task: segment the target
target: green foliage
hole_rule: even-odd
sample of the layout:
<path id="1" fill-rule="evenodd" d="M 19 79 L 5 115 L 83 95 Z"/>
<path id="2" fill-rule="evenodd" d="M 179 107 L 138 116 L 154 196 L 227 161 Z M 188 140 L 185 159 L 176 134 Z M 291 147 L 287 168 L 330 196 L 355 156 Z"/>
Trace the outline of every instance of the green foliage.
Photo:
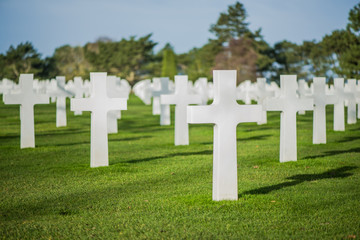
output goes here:
<path id="1" fill-rule="evenodd" d="M 350 10 L 348 19 L 349 21 L 347 28 L 355 34 L 358 34 L 356 35 L 360 36 L 360 3 L 356 5 L 355 5 L 353 9 Z"/>
<path id="2" fill-rule="evenodd" d="M 226 13 L 221 13 L 218 19 L 216 24 L 212 24 L 210 28 L 210 32 L 214 33 L 218 39 L 224 42 L 228 41 L 233 38 L 238 38 L 243 36 L 249 32 L 248 25 L 249 23 L 245 22 L 247 15 L 244 5 L 237 1 L 234 5 L 229 5 Z"/>
<path id="3" fill-rule="evenodd" d="M 299 52 L 299 46 L 294 43 L 284 40 L 280 42 L 279 42 L 274 45 L 274 55 L 276 62 L 277 66 L 276 67 L 276 75 L 278 76 L 281 74 L 298 74 L 301 70 L 302 67 L 301 62 L 301 56 Z"/>
<path id="4" fill-rule="evenodd" d="M 177 75 L 176 55 L 173 50 L 173 49 L 169 43 L 167 44 L 166 44 L 162 52 L 163 52 L 162 66 L 161 75 L 163 77 L 169 77 L 170 79 L 174 79 L 174 76 Z"/>
<path id="5" fill-rule="evenodd" d="M 64 45 L 56 49 L 52 58 L 47 61 L 48 64 L 54 63 L 56 71 L 60 75 L 64 76 L 68 79 L 72 79 L 76 76 L 80 76 L 84 78 L 88 77 L 91 67 L 88 61 L 85 59 L 84 50 L 81 46 L 73 47 L 68 45 Z"/>
<path id="6" fill-rule="evenodd" d="M 260 127 L 255 123 L 241 123 L 237 129 L 238 183 L 239 201 L 211 201 L 212 190 L 213 126 L 209 124 L 190 125 L 190 146 L 174 146 L 174 126 L 159 126 L 159 117 L 152 115 L 151 106 L 145 106 L 135 95 L 130 95 L 127 111 L 123 111 L 122 118 L 119 122 L 119 134 L 109 134 L 109 167 L 90 168 L 90 112 L 84 112 L 82 116 L 75 116 L 68 109 L 68 128 L 56 128 L 56 104 L 35 105 L 36 149 L 19 149 L 20 129 L 19 106 L 0 103 L 0 224 L 0 235 L 2 239 L 348 239 L 359 236 L 360 214 L 359 202 L 360 196 L 360 140 L 359 135 L 360 123 L 347 125 L 345 132 L 332 132 L 333 110 L 327 107 L 327 144 L 312 145 L 312 112 L 298 116 L 298 162 L 279 163 L 280 112 L 268 113 L 268 124 Z"/>
<path id="7" fill-rule="evenodd" d="M 132 37 L 128 40 L 126 39 L 116 42 L 102 41 L 98 41 L 94 43 L 89 43 L 85 45 L 85 54 L 86 58 L 93 66 L 93 71 L 105 71 L 112 75 L 117 75 L 131 82 L 139 78 L 146 65 L 153 58 L 153 49 L 156 44 L 151 39 L 151 34 L 138 38 Z"/>
<path id="8" fill-rule="evenodd" d="M 201 77 L 205 77 L 212 80 L 212 71 L 215 65 L 215 58 L 223 48 L 221 42 L 218 40 L 209 40 L 209 42 L 200 48 L 193 48 L 187 53 L 182 54 L 178 56 L 178 61 L 179 65 L 182 70 L 182 73 L 187 74 L 191 80 L 196 80 Z"/>
<path id="9" fill-rule="evenodd" d="M 16 48 L 11 45 L 6 54 L 5 60 L 6 64 L 5 77 L 9 78 L 13 80 L 17 81 L 21 73 L 32 73 L 36 74 L 42 71 L 43 63 L 40 57 L 41 56 L 29 41 L 24 43 L 20 43 Z"/>

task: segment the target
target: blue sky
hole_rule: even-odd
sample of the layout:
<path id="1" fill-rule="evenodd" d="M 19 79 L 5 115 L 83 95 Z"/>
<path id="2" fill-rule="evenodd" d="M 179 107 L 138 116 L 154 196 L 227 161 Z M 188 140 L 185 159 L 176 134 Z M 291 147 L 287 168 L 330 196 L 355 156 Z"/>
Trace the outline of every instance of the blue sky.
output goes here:
<path id="1" fill-rule="evenodd" d="M 0 53 L 5 53 L 10 45 L 16 45 L 22 42 L 31 41 L 37 50 L 45 56 L 52 55 L 56 47 L 67 44 L 75 46 L 96 40 L 99 36 L 106 36 L 116 40 L 134 35 L 143 36 L 153 32 L 152 40 L 159 43 L 155 50 L 160 50 L 168 41 L 173 45 L 177 53 L 185 52 L 194 47 L 200 47 L 214 36 L 208 31 L 211 24 L 215 23 L 220 13 L 226 11 L 228 5 L 233 4 L 237 1 L 223 0 L 0 0 Z M 261 27 L 265 40 L 271 44 L 286 39 L 300 44 L 304 40 L 319 40 L 325 35 L 336 29 L 345 28 L 349 10 L 360 1 L 356 0 L 241 0 L 248 13 L 249 27 L 254 30 Z"/>

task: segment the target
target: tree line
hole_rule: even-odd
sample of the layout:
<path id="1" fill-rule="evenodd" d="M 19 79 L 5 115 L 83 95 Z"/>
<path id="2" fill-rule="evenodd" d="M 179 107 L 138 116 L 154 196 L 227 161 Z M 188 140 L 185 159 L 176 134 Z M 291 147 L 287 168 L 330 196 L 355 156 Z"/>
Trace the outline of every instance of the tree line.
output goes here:
<path id="1" fill-rule="evenodd" d="M 166 44 L 164 48 L 155 53 L 153 48 L 158 44 L 151 39 L 151 34 L 140 37 L 132 37 L 118 41 L 105 37 L 101 37 L 94 42 L 79 46 L 64 45 L 56 49 L 51 57 L 41 58 L 41 56 L 30 42 L 22 43 L 15 47 L 11 45 L 6 54 L 0 54 L 0 78 L 18 79 L 20 73 L 34 73 L 39 78 L 52 78 L 58 75 L 65 75 L 67 80 L 77 76 L 88 78 L 90 71 L 106 71 L 110 75 L 116 75 L 133 83 L 142 79 L 161 76 L 166 76 L 172 78 L 177 74 L 187 74 L 192 81 L 200 77 L 206 77 L 212 80 L 212 70 L 219 69 L 238 69 L 238 82 L 249 79 L 255 81 L 256 77 L 266 77 L 275 82 L 280 74 L 296 74 L 301 78 L 309 80 L 314 76 L 324 76 L 331 80 L 335 76 L 360 79 L 360 3 L 354 6 L 350 11 L 348 17 L 348 23 L 345 29 L 338 29 L 324 36 L 321 41 L 309 40 L 298 44 L 285 40 L 278 42 L 271 46 L 265 41 L 260 29 L 252 31 L 248 28 L 247 15 L 246 9 L 242 3 L 238 2 L 229 6 L 226 12 L 221 13 L 216 23 L 211 25 L 209 30 L 215 37 L 199 48 L 193 48 L 188 53 L 176 54 L 170 44 Z"/>

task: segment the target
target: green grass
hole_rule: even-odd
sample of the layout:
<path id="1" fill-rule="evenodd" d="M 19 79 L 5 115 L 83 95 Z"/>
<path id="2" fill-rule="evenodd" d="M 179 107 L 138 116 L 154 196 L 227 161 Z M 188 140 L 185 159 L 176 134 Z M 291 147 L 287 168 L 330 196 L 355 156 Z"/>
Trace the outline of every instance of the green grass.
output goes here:
<path id="1" fill-rule="evenodd" d="M 85 113 L 81 116 L 75 116 L 68 110 L 68 127 L 55 128 L 55 105 L 36 105 L 35 110 L 36 149 L 19 149 L 19 106 L 0 104 L 0 238 L 6 239 L 172 239 L 345 239 L 360 236 L 360 123 L 346 126 L 346 132 L 332 132 L 332 108 L 328 107 L 327 129 L 328 145 L 312 145 L 312 112 L 298 118 L 298 162 L 279 163 L 279 112 L 268 113 L 268 124 L 259 126 L 254 123 L 240 124 L 237 128 L 239 201 L 212 202 L 212 141 L 213 131 L 211 125 L 190 125 L 190 146 L 173 146 L 174 135 L 173 126 L 159 126 L 159 116 L 151 116 L 151 106 L 144 106 L 137 97 L 131 95 L 128 105 L 128 111 L 123 111 L 119 126 L 119 133 L 109 135 L 109 167 L 90 169 L 90 113 Z"/>

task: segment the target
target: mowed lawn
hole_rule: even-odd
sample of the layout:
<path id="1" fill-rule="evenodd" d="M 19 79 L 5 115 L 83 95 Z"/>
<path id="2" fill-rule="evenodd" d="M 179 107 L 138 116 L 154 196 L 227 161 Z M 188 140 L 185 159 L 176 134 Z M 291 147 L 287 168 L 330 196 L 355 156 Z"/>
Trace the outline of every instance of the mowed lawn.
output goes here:
<path id="1" fill-rule="evenodd" d="M 127 111 L 122 111 L 122 119 L 118 122 L 119 134 L 109 134 L 109 167 L 90 168 L 90 112 L 84 112 L 82 116 L 76 116 L 68 110 L 68 127 L 55 128 L 55 104 L 35 106 L 36 149 L 20 149 L 20 134 L 19 105 L 0 105 L 0 238 L 5 239 L 220 239 L 345 239 L 360 238 L 360 123 L 346 126 L 346 132 L 332 132 L 332 106 L 327 107 L 327 145 L 312 145 L 312 111 L 298 117 L 298 162 L 279 163 L 280 112 L 268 113 L 268 125 L 259 125 L 252 123 L 240 124 L 237 129 L 238 173 L 239 201 L 212 202 L 212 163 L 213 125 L 190 125 L 190 146 L 173 146 L 174 126 L 159 126 L 159 116 L 153 116 L 151 106 L 146 106 L 135 96 L 131 94 Z"/>

